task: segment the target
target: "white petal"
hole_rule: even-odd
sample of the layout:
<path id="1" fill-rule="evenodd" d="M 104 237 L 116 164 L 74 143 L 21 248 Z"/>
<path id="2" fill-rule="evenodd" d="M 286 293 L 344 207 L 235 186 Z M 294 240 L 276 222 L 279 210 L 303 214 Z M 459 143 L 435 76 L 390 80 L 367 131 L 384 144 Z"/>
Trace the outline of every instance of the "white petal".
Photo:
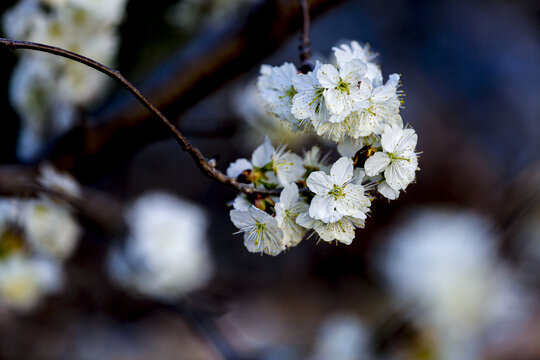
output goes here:
<path id="1" fill-rule="evenodd" d="M 417 144 L 418 137 L 414 130 L 412 129 L 405 129 L 404 131 L 403 129 L 402 137 L 396 147 L 395 152 L 399 154 L 406 152 L 413 152 Z"/>
<path id="2" fill-rule="evenodd" d="M 385 170 L 389 165 L 391 161 L 388 155 L 384 152 L 377 152 L 369 157 L 366 161 L 364 166 L 365 168 L 366 175 L 371 176 L 375 176 Z"/>
<path id="3" fill-rule="evenodd" d="M 316 220 L 312 218 L 309 214 L 309 212 L 304 212 L 299 215 L 296 219 L 296 223 L 301 226 L 307 229 L 310 229 L 314 227 L 314 224 Z"/>
<path id="4" fill-rule="evenodd" d="M 381 144 L 384 150 L 389 153 L 394 153 L 395 150 L 401 138 L 403 133 L 402 129 L 396 126 L 392 126 L 386 125 L 383 130 L 381 141 Z"/>
<path id="5" fill-rule="evenodd" d="M 394 190 L 400 190 L 405 188 L 408 184 L 407 179 L 403 175 L 400 168 L 396 165 L 398 161 L 394 161 L 385 171 L 384 173 L 386 181 Z"/>
<path id="6" fill-rule="evenodd" d="M 355 236 L 354 225 L 349 221 L 344 218 L 342 220 L 327 224 L 318 222 L 315 227 L 315 231 L 318 233 L 322 240 L 330 242 L 330 241 L 337 240 L 346 244 L 350 245 Z"/>
<path id="7" fill-rule="evenodd" d="M 287 185 L 282 191 L 280 195 L 280 202 L 279 202 L 284 209 L 290 209 L 297 201 L 299 197 L 299 195 L 298 186 L 294 183 L 290 183 L 292 184 Z"/>
<path id="8" fill-rule="evenodd" d="M 334 88 L 324 90 L 324 96 L 326 103 L 327 108 L 329 109 L 332 114 L 338 114 L 344 111 L 347 104 L 347 96 L 345 92 L 338 90 Z"/>
<path id="9" fill-rule="evenodd" d="M 309 210 L 309 215 L 313 218 L 319 220 L 325 219 L 329 218 L 334 211 L 334 207 L 333 198 L 328 195 L 317 195 L 312 199 Z"/>
<path id="10" fill-rule="evenodd" d="M 359 81 L 361 81 L 366 72 L 367 68 L 366 64 L 360 60 L 355 59 L 345 63 L 341 68 L 339 72 L 340 77 L 345 81 L 351 85 L 357 85 Z"/>
<path id="11" fill-rule="evenodd" d="M 337 69 L 333 65 L 329 64 L 326 64 L 321 66 L 317 73 L 317 77 L 321 85 L 326 88 L 333 88 L 337 86 L 339 82 L 339 73 Z"/>
<path id="12" fill-rule="evenodd" d="M 251 207 L 249 211 L 251 215 L 255 220 L 256 221 L 260 223 L 268 223 L 272 225 L 273 226 L 277 226 L 277 222 L 272 216 L 265 212 L 254 206 L 251 206 Z"/>
<path id="13" fill-rule="evenodd" d="M 331 169 L 331 177 L 333 184 L 341 186 L 352 179 L 353 175 L 353 162 L 351 158 L 346 157 L 342 157 L 334 163 Z"/>
<path id="14" fill-rule="evenodd" d="M 349 216 L 354 217 L 360 219 L 366 219 L 366 214 L 369 210 L 370 201 L 364 194 L 364 189 L 362 185 L 348 184 L 343 191 L 344 194 L 335 201 L 336 210 L 341 214 L 345 216 Z"/>
<path id="15" fill-rule="evenodd" d="M 254 225 L 254 221 L 249 211 L 231 210 L 230 212 L 230 216 L 231 220 L 236 227 L 240 230 L 244 230 L 253 226 Z"/>
<path id="16" fill-rule="evenodd" d="M 394 200 L 398 198 L 399 196 L 399 191 L 394 189 L 388 185 L 387 181 L 383 181 L 383 182 L 379 184 L 377 188 L 378 192 L 382 194 L 385 197 L 390 200 Z"/>
<path id="17" fill-rule="evenodd" d="M 328 192 L 332 190 L 333 184 L 330 177 L 322 171 L 315 171 L 310 174 L 306 181 L 308 188 L 313 192 L 318 195 L 324 195 L 328 194 Z"/>
<path id="18" fill-rule="evenodd" d="M 240 158 L 235 161 L 235 162 L 231 163 L 227 169 L 227 176 L 233 178 L 237 178 L 243 171 L 248 169 L 252 169 L 252 165 L 251 164 L 248 160 L 244 158 Z"/>
<path id="19" fill-rule="evenodd" d="M 244 211 L 248 211 L 252 204 L 248 201 L 244 195 L 237 195 L 233 202 L 233 208 L 236 210 Z"/>
<path id="20" fill-rule="evenodd" d="M 271 162 L 272 155 L 275 150 L 267 136 L 266 136 L 263 144 L 256 148 L 252 155 L 252 164 L 257 167 L 263 167 L 267 164 Z"/>

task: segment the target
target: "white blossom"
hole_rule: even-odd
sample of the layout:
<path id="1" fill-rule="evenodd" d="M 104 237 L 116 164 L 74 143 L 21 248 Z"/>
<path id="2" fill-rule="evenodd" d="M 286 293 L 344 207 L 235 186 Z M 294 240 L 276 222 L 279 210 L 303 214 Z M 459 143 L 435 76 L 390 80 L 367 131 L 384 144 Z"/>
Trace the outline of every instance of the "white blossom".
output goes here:
<path id="1" fill-rule="evenodd" d="M 76 107 L 87 106 L 105 94 L 105 87 L 110 80 L 103 74 L 68 59 L 33 53 L 25 53 L 15 69 L 10 85 L 10 99 L 22 121 L 21 133 L 16 153 L 23 159 L 32 160 L 43 148 L 45 142 L 71 128 L 77 121 Z M 74 51 L 112 67 L 119 43 L 116 27 L 123 16 L 126 0 L 64 0 L 46 0 L 47 8 L 43 7 L 40 0 L 22 0 L 5 13 L 2 19 L 4 32 L 13 38 L 43 43 Z"/>
<path id="2" fill-rule="evenodd" d="M 279 227 L 283 232 L 283 245 L 289 247 L 295 246 L 299 244 L 303 237 L 306 229 L 295 222 L 298 215 L 307 211 L 308 209 L 308 205 L 304 200 L 300 198 L 298 188 L 296 184 L 292 183 L 284 188 L 281 193 L 279 202 L 275 204 L 276 218 Z"/>
<path id="3" fill-rule="evenodd" d="M 306 212 L 301 214 L 297 217 L 296 222 L 307 229 L 313 229 L 323 241 L 330 242 L 336 240 L 341 242 L 347 245 L 351 244 L 355 237 L 355 228 L 363 228 L 365 225 L 365 220 L 343 215 L 339 220 L 327 223 L 320 220 L 313 219 L 308 212 Z"/>
<path id="4" fill-rule="evenodd" d="M 69 210 L 58 204 L 45 200 L 32 200 L 24 203 L 23 218 L 25 235 L 30 244 L 40 253 L 51 256 L 61 260 L 68 258 L 73 252 L 77 244 L 81 229 Z"/>
<path id="5" fill-rule="evenodd" d="M 334 55 L 339 66 L 342 66 L 346 63 L 352 60 L 359 60 L 366 64 L 367 67 L 365 76 L 374 86 L 378 86 L 382 84 L 382 76 L 380 66 L 372 61 L 377 55 L 371 52 L 368 45 L 362 46 L 357 41 L 352 41 L 350 45 L 344 44 L 338 47 L 333 47 Z"/>
<path id="6" fill-rule="evenodd" d="M 344 313 L 342 314 L 335 314 L 327 317 L 321 325 L 317 333 L 317 337 L 315 343 L 315 350 L 310 360 L 327 360 L 331 359 L 348 360 L 365 360 L 370 359 L 369 340 L 369 331 L 359 318 L 355 314 Z"/>
<path id="7" fill-rule="evenodd" d="M 305 172 L 305 168 L 303 166 L 303 159 L 298 155 L 288 150 L 283 146 L 281 146 L 274 152 L 273 157 L 273 168 L 276 175 L 278 181 L 281 186 L 286 186 L 299 180 Z"/>
<path id="8" fill-rule="evenodd" d="M 109 258 L 109 270 L 113 278 L 122 285 L 144 295 L 164 300 L 171 300 L 186 293 L 199 289 L 205 285 L 212 275 L 213 267 L 205 239 L 207 227 L 206 215 L 198 206 L 164 193 L 152 193 L 139 197 L 126 214 L 129 233 L 124 247 L 113 250 Z"/>
<path id="9" fill-rule="evenodd" d="M 237 195 L 232 204 L 232 205 L 235 210 L 248 211 L 249 211 L 249 209 L 252 205 L 249 201 L 244 194 L 240 194 L 238 195 Z"/>
<path id="10" fill-rule="evenodd" d="M 298 122 L 291 112 L 292 101 L 293 96 L 297 93 L 292 83 L 292 77 L 298 73 L 296 67 L 290 63 L 285 63 L 281 66 L 277 67 L 271 67 L 267 65 L 262 65 L 257 84 L 258 89 L 260 94 L 267 106 L 268 111 L 276 116 L 280 119 L 291 123 L 296 126 Z"/>
<path id="11" fill-rule="evenodd" d="M 18 255 L 14 255 L 0 261 L 0 303 L 20 311 L 28 311 L 33 309 L 44 295 L 57 291 L 61 287 L 62 281 L 62 274 L 58 263 L 49 259 L 39 258 L 29 258 Z"/>
<path id="12" fill-rule="evenodd" d="M 318 60 L 314 69 L 314 70 L 304 74 L 301 73 L 296 75 L 292 78 L 292 83 L 297 93 L 293 96 L 291 111 L 295 118 L 301 121 L 308 119 L 312 122 L 311 125 L 323 123 L 329 120 L 330 115 L 326 106 L 325 99 L 323 95 L 324 89 L 320 83 L 316 75 L 322 65 Z"/>
<path id="13" fill-rule="evenodd" d="M 304 157 L 303 164 L 306 169 L 313 170 L 317 170 L 326 171 L 329 169 L 328 165 L 326 161 L 327 156 L 321 156 L 321 149 L 315 145 L 309 150 L 304 152 Z"/>
<path id="14" fill-rule="evenodd" d="M 365 163 L 365 168 L 367 176 L 373 176 L 384 172 L 384 177 L 386 182 L 393 190 L 397 191 L 405 189 L 414 179 L 418 164 L 418 158 L 414 151 L 417 141 L 417 136 L 413 129 L 403 129 L 395 125 L 391 127 L 387 125 L 383 131 L 381 141 L 383 151 L 377 152 L 368 158 Z"/>
<path id="15" fill-rule="evenodd" d="M 317 72 L 317 78 L 324 89 L 323 93 L 326 105 L 330 112 L 329 121 L 333 123 L 341 122 L 353 111 L 367 106 L 366 91 L 369 91 L 369 83 L 365 77 L 366 66 L 361 60 L 353 60 L 343 64 L 339 69 L 330 64 L 322 65 Z"/>
<path id="16" fill-rule="evenodd" d="M 253 206 L 247 211 L 232 210 L 230 213 L 231 220 L 236 227 L 244 234 L 244 244 L 249 252 L 257 253 L 264 253 L 275 256 L 279 254 L 284 249 L 283 234 L 282 230 L 278 228 L 278 224 L 275 218 L 263 211 Z"/>
<path id="17" fill-rule="evenodd" d="M 527 307 L 512 275 L 497 257 L 491 223 L 485 218 L 473 212 L 462 210 L 423 209 L 411 215 L 390 234 L 388 246 L 384 250 L 381 268 L 386 277 L 390 291 L 401 302 L 408 303 L 412 320 L 425 327 L 434 334 L 439 347 L 440 358 L 447 360 L 477 359 L 483 335 L 499 326 L 505 329 L 518 323 L 526 317 Z"/>
<path id="18" fill-rule="evenodd" d="M 346 157 L 342 157 L 333 165 L 328 175 L 322 171 L 317 171 L 310 174 L 306 181 L 310 190 L 316 194 L 310 205 L 309 212 L 310 216 L 316 220 L 320 220 L 325 223 L 334 223 L 340 220 L 344 216 L 348 216 L 363 220 L 366 218 L 366 214 L 369 210 L 370 201 L 364 194 L 364 189 L 362 185 L 352 184 L 354 169 L 352 159 Z"/>
<path id="19" fill-rule="evenodd" d="M 269 170 L 268 165 L 274 173 L 277 181 L 281 186 L 286 186 L 291 183 L 299 180 L 305 171 L 302 158 L 288 150 L 283 146 L 278 147 L 277 149 L 273 147 L 268 137 L 265 137 L 264 143 L 257 147 L 252 156 L 251 162 L 254 167 L 262 169 L 263 168 Z"/>

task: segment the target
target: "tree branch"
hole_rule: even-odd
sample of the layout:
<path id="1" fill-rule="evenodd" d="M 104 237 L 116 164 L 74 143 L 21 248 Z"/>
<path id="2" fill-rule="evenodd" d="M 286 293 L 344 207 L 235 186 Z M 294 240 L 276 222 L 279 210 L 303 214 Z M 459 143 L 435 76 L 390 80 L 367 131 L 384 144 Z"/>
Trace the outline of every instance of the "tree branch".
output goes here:
<path id="1" fill-rule="evenodd" d="M 312 56 L 310 38 L 309 34 L 310 30 L 310 20 L 309 5 L 308 0 L 299 0 L 299 3 L 302 9 L 302 23 L 301 42 L 299 47 L 300 53 L 300 59 L 302 63 L 300 69 L 304 74 L 308 72 L 313 70 L 314 67 L 311 61 L 311 54 Z"/>
<path id="2" fill-rule="evenodd" d="M 121 75 L 119 71 L 112 69 L 96 61 L 76 53 L 56 47 L 38 43 L 0 38 L 0 44 L 6 47 L 14 50 L 25 49 L 43 52 L 70 59 L 95 69 L 116 80 L 125 88 L 152 114 L 158 118 L 167 126 L 182 149 L 188 153 L 193 159 L 203 174 L 246 194 L 258 193 L 268 195 L 279 194 L 279 191 L 271 190 L 258 189 L 239 182 L 235 179 L 229 177 L 213 166 L 203 155 L 199 149 L 192 145 L 172 123 L 152 104 L 126 79 Z"/>
<path id="3" fill-rule="evenodd" d="M 224 27 L 206 29 L 197 37 L 173 53 L 152 71 L 136 82 L 138 89 L 176 125 L 181 115 L 200 101 L 262 61 L 278 49 L 289 36 L 298 33 L 302 19 L 301 8 L 297 1 L 283 0 L 264 0 L 245 14 L 234 15 Z M 121 92 L 112 96 L 98 108 L 93 109 L 85 123 L 62 136 L 48 147 L 47 159 L 58 167 L 73 174 L 82 182 L 95 182 L 115 169 L 148 144 L 167 137 L 167 133 L 131 95 Z M 308 0 L 311 18 L 324 14 L 328 10 L 342 4 L 344 0 Z M 145 38 L 135 40 L 128 52 L 136 51 L 136 42 L 151 41 Z"/>
<path id="4" fill-rule="evenodd" d="M 57 191 L 41 185 L 37 180 L 38 174 L 38 168 L 18 165 L 5 165 L 0 167 L 0 195 L 6 196 L 25 197 L 37 197 L 41 194 L 45 194 L 54 199 L 57 199 L 67 204 L 76 210 L 82 217 L 100 229 L 113 234 L 118 234 L 123 232 L 125 228 L 124 217 L 124 207 L 122 203 L 109 194 L 81 186 L 81 197 L 76 197 L 63 192 Z"/>

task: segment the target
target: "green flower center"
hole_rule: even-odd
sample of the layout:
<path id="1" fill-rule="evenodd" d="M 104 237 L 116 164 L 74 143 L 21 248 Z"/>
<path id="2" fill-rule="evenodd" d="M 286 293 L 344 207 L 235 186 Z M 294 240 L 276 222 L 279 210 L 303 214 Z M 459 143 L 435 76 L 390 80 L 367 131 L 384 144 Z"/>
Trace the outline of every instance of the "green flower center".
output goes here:
<path id="1" fill-rule="evenodd" d="M 388 153 L 388 157 L 389 157 L 391 161 L 398 160 L 404 160 L 408 162 L 410 161 L 410 159 L 402 157 L 399 157 L 392 153 Z"/>
<path id="2" fill-rule="evenodd" d="M 342 196 L 343 196 L 343 188 L 339 186 L 335 185 L 334 185 L 333 189 L 327 194 L 331 195 L 334 199 L 337 199 Z"/>
<path id="3" fill-rule="evenodd" d="M 341 79 L 336 88 L 337 89 L 340 91 L 345 92 L 349 95 L 350 94 L 349 85 L 349 84 L 345 82 Z"/>
<path id="4" fill-rule="evenodd" d="M 281 95 L 280 98 L 288 98 L 292 99 L 293 96 L 297 94 L 297 91 L 292 85 L 285 93 L 282 97 Z"/>

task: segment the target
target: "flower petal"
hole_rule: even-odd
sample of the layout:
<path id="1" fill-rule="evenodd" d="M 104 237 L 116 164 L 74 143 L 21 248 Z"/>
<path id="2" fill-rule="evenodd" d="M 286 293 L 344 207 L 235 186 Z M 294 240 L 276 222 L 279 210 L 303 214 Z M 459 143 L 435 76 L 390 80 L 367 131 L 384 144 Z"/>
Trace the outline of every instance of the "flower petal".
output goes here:
<path id="1" fill-rule="evenodd" d="M 254 221 L 249 211 L 233 210 L 230 211 L 230 216 L 231 220 L 236 227 L 240 230 L 244 230 L 253 226 L 254 225 Z"/>
<path id="2" fill-rule="evenodd" d="M 337 69 L 333 65 L 329 64 L 326 64 L 321 66 L 317 73 L 317 77 L 321 85 L 326 88 L 332 88 L 336 87 L 339 82 L 339 73 Z"/>
<path id="3" fill-rule="evenodd" d="M 377 152 L 369 157 L 366 161 L 364 166 L 365 168 L 366 175 L 371 176 L 375 176 L 383 171 L 390 165 L 391 161 L 388 155 L 384 152 Z"/>
<path id="4" fill-rule="evenodd" d="M 251 164 L 248 160 L 244 158 L 240 158 L 235 161 L 228 166 L 227 171 L 227 176 L 232 178 L 236 178 L 245 170 L 252 169 L 252 165 Z"/>
<path id="5" fill-rule="evenodd" d="M 398 198 L 399 196 L 399 191 L 394 189 L 388 185 L 387 181 L 383 181 L 383 182 L 379 184 L 377 188 L 378 192 L 388 199 L 390 200 L 394 200 Z"/>
<path id="6" fill-rule="evenodd" d="M 313 192 L 318 195 L 327 195 L 329 191 L 333 188 L 333 184 L 330 177 L 322 171 L 315 171 L 310 174 L 306 181 L 308 188 Z"/>
<path id="7" fill-rule="evenodd" d="M 383 130 L 382 134 L 381 143 L 383 150 L 389 153 L 394 153 L 397 146 L 403 134 L 403 130 L 395 125 L 393 126 L 386 125 Z"/>
<path id="8" fill-rule="evenodd" d="M 252 164 L 256 167 L 263 167 L 267 164 L 271 162 L 272 156 L 275 150 L 267 136 L 266 136 L 263 144 L 256 148 L 252 155 Z"/>
<path id="9" fill-rule="evenodd" d="M 366 214 L 369 210 L 370 201 L 364 194 L 364 187 L 361 185 L 348 184 L 343 191 L 343 196 L 339 197 L 335 202 L 336 210 L 341 214 L 345 216 L 349 216 L 354 217 L 360 219 L 366 219 Z"/>
<path id="10" fill-rule="evenodd" d="M 309 215 L 316 220 L 320 220 L 326 223 L 335 221 L 339 219 L 342 215 L 338 213 L 335 209 L 334 203 L 334 199 L 329 195 L 322 196 L 316 195 L 312 200 L 309 210 Z"/>
<path id="11" fill-rule="evenodd" d="M 342 157 L 334 163 L 330 171 L 333 184 L 341 186 L 352 179 L 353 175 L 353 163 L 352 159 L 344 156 Z"/>
<path id="12" fill-rule="evenodd" d="M 280 195 L 280 200 L 279 204 L 283 204 L 281 205 L 284 209 L 288 209 L 292 207 L 297 201 L 299 197 L 299 193 L 298 186 L 294 183 L 290 183 L 292 184 L 287 185 L 282 191 Z"/>

